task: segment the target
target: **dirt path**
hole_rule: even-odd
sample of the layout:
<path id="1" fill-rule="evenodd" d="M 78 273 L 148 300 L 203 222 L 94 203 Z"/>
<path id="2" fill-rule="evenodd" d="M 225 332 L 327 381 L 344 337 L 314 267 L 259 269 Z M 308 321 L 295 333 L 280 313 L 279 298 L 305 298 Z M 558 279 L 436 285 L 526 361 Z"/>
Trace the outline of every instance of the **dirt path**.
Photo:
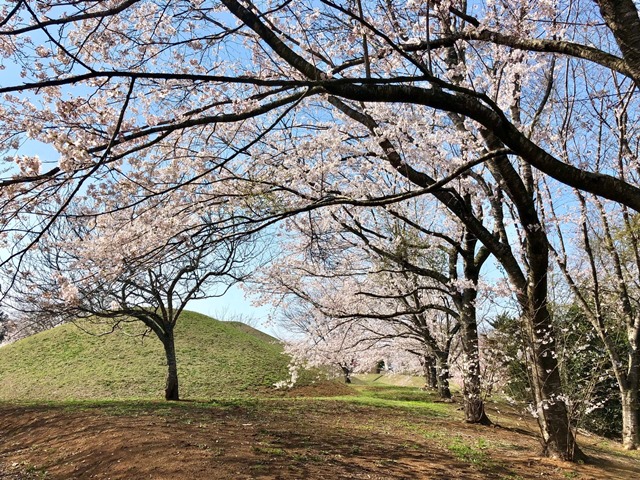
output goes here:
<path id="1" fill-rule="evenodd" d="M 289 400 L 282 399 L 239 406 L 209 406 L 182 404 L 125 403 L 91 407 L 31 406 L 0 404 L 0 479 L 386 479 L 497 479 L 508 480 L 541 479 L 621 479 L 640 478 L 640 462 L 621 451 L 608 453 L 594 445 L 588 449 L 596 464 L 575 466 L 537 457 L 538 444 L 534 435 L 514 428 L 475 427 L 407 410 L 360 406 L 332 401 Z"/>

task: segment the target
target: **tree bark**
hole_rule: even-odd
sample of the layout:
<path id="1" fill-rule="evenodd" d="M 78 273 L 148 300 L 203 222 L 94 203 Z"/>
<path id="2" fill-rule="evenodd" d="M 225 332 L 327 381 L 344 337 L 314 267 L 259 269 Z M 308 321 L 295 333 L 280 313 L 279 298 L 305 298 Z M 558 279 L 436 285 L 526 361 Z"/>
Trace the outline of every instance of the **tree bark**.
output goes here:
<path id="1" fill-rule="evenodd" d="M 531 378 L 536 406 L 537 417 L 543 440 L 543 448 L 545 456 L 570 461 L 580 461 L 586 458 L 576 443 L 564 398 L 556 353 L 555 334 L 547 302 L 549 249 L 546 235 L 538 222 L 532 206 L 523 205 L 521 215 L 526 229 L 526 256 L 528 261 L 527 284 L 517 296 L 523 311 L 530 344 L 529 349 Z"/>
<path id="2" fill-rule="evenodd" d="M 352 383 L 350 375 L 351 375 L 351 370 L 349 367 L 342 365 L 340 365 L 340 367 L 343 373 L 343 377 L 346 384 L 348 384 Z"/>
<path id="3" fill-rule="evenodd" d="M 555 335 L 547 303 L 548 291 L 549 245 L 545 230 L 541 224 L 536 208 L 533 192 L 528 190 L 521 177 L 506 157 L 500 157 L 489 162 L 488 166 L 493 176 L 503 187 L 516 208 L 520 222 L 523 227 L 526 260 L 524 273 L 519 265 L 512 269 L 509 262 L 501 261 L 514 286 L 518 289 L 517 298 L 523 313 L 529 340 L 529 365 L 538 421 L 542 437 L 544 454 L 549 457 L 570 461 L 584 460 L 585 456 L 577 446 L 574 433 L 571 427 L 563 393 L 556 354 Z M 490 132 L 484 132 L 485 140 L 490 148 L 500 144 Z"/>
<path id="4" fill-rule="evenodd" d="M 427 388 L 433 389 L 437 389 L 438 382 L 437 379 L 437 374 L 434 357 L 430 355 L 424 355 L 422 358 L 422 363 L 425 379 L 425 383 Z"/>
<path id="5" fill-rule="evenodd" d="M 448 354 L 444 352 L 436 352 L 436 359 L 437 383 L 438 395 L 443 399 L 451 399 L 452 395 L 451 394 L 449 383 L 449 375 Z"/>
<path id="6" fill-rule="evenodd" d="M 466 422 L 485 425 L 491 425 L 492 423 L 485 412 L 481 388 L 481 383 L 478 340 L 475 305 L 475 288 L 472 292 L 467 292 L 463 295 L 464 301 L 462 314 L 460 318 L 461 330 L 461 336 L 463 352 L 463 402 Z M 474 297 L 471 299 L 467 297 Z"/>
<path id="7" fill-rule="evenodd" d="M 638 9 L 632 0 L 596 0 L 603 18 L 613 34 L 628 67 L 637 85 L 640 85 L 640 18 L 638 14 Z"/>
<path id="8" fill-rule="evenodd" d="M 530 337 L 530 363 L 532 384 L 536 406 L 537 417 L 543 441 L 543 453 L 549 457 L 569 461 L 580 461 L 586 458 L 576 444 L 574 432 L 570 426 L 568 412 L 562 393 L 561 379 L 555 354 L 556 350 L 555 341 L 551 321 L 546 304 L 546 294 L 543 300 L 533 311 L 528 311 L 531 317 L 529 321 Z"/>
<path id="9" fill-rule="evenodd" d="M 179 387 L 175 346 L 173 331 L 171 330 L 167 332 L 167 333 L 163 341 L 167 363 L 167 372 L 165 392 L 165 399 L 171 401 L 175 401 L 179 400 Z"/>
<path id="10" fill-rule="evenodd" d="M 545 456 L 570 461 L 584 460 L 585 456 L 577 446 L 574 433 L 570 425 L 569 417 L 563 394 L 556 353 L 555 335 L 547 303 L 548 277 L 548 243 L 543 229 L 538 229 L 534 227 L 527 230 L 527 259 L 529 260 L 528 283 L 525 296 L 519 296 L 529 331 L 531 376 L 536 406 L 537 417 L 543 439 L 543 448 Z"/>
<path id="11" fill-rule="evenodd" d="M 623 447 L 628 450 L 634 450 L 640 447 L 639 434 L 640 430 L 639 425 L 640 416 L 638 410 L 640 406 L 639 390 L 637 381 L 633 382 L 628 382 L 627 388 L 621 389 L 622 405 L 622 419 L 623 423 L 622 432 L 622 439 Z"/>

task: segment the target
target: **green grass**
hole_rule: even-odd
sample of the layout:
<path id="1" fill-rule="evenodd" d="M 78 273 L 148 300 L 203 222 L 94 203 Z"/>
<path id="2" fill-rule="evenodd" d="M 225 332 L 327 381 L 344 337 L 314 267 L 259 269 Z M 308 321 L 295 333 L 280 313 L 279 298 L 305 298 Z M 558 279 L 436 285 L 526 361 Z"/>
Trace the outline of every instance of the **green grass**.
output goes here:
<path id="1" fill-rule="evenodd" d="M 389 400 L 405 402 L 423 402 L 428 401 L 432 402 L 438 399 L 436 395 L 432 392 L 428 392 L 422 391 L 413 387 L 391 386 L 355 386 L 356 389 L 360 391 L 362 395 L 370 398 L 374 398 L 382 400 Z"/>
<path id="2" fill-rule="evenodd" d="M 374 386 L 360 385 L 353 385 L 353 389 L 357 391 L 358 395 L 348 396 L 341 396 L 331 397 L 330 400 L 342 401 L 355 404 L 375 407 L 398 408 L 413 410 L 430 417 L 435 417 L 443 418 L 448 417 L 455 418 L 460 416 L 453 406 L 450 404 L 438 402 L 434 394 L 422 391 L 414 387 L 391 386 L 379 385 Z"/>
<path id="3" fill-rule="evenodd" d="M 375 385 L 414 387 L 421 387 L 424 385 L 425 381 L 423 377 L 390 373 L 378 374 L 372 373 L 370 374 L 360 374 L 352 376 L 353 386 L 364 385 L 372 386 Z"/>
<path id="4" fill-rule="evenodd" d="M 128 336 L 121 332 L 98 337 L 83 332 L 73 324 L 66 324 L 0 348 L 0 400 L 47 400 L 133 398 L 162 398 L 167 364 L 160 341 L 153 334 L 144 338 Z M 288 358 L 282 354 L 282 346 L 270 336 L 237 322 L 221 322 L 197 313 L 185 312 L 178 322 L 175 333 L 181 397 L 205 400 L 253 395 L 258 391 L 270 388 L 274 382 L 288 378 Z"/>
<path id="5" fill-rule="evenodd" d="M 448 450 L 458 459 L 464 462 L 480 468 L 485 468 L 491 465 L 491 461 L 486 451 L 488 447 L 487 442 L 480 438 L 473 441 L 464 440 L 458 434 L 447 446 Z"/>

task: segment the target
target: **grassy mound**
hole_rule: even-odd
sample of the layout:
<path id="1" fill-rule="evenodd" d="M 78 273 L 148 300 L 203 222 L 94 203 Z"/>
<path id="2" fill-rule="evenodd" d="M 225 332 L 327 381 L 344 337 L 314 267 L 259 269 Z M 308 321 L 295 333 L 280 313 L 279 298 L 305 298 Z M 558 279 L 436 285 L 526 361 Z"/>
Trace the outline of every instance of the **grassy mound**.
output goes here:
<path id="1" fill-rule="evenodd" d="M 4 400 L 142 398 L 162 398 L 166 371 L 166 363 L 161 342 L 152 334 L 144 338 L 132 336 L 120 331 L 105 336 L 93 336 L 83 332 L 74 325 L 66 324 L 0 348 L 0 398 Z M 270 387 L 275 382 L 288 378 L 288 358 L 282 354 L 282 347 L 274 338 L 245 325 L 232 322 L 220 322 L 198 313 L 185 312 L 178 322 L 175 335 L 181 394 L 182 398 L 207 399 L 253 395 Z"/>

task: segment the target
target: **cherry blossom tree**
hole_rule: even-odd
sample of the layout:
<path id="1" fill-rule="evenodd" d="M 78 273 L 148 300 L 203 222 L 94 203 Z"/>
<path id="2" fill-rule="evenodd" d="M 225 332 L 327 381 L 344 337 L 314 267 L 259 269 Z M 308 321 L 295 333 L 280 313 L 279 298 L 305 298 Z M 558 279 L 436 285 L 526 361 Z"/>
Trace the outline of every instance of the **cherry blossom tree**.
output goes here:
<path id="1" fill-rule="evenodd" d="M 5 302 L 26 317 L 29 322 L 55 324 L 72 321 L 87 331 L 87 323 L 96 325 L 101 334 L 112 333 L 124 323 L 141 322 L 146 328 L 142 335 L 153 333 L 162 342 L 167 363 L 165 400 L 179 400 L 179 386 L 174 329 L 189 300 L 222 295 L 231 285 L 241 280 L 247 261 L 255 261 L 257 252 L 245 239 L 224 237 L 229 231 L 217 229 L 212 218 L 201 219 L 189 212 L 167 206 L 157 206 L 133 218 L 121 212 L 101 215 L 92 219 L 83 216 L 69 217 L 55 225 L 39 243 L 39 247 L 22 258 L 22 270 L 13 279 L 13 288 L 5 298 Z"/>
<path id="2" fill-rule="evenodd" d="M 547 304 L 548 243 L 533 186 L 543 174 L 588 193 L 640 212 L 640 191 L 635 180 L 616 170 L 617 155 L 594 156 L 579 150 L 600 123 L 585 122 L 574 100 L 609 93 L 586 90 L 584 82 L 571 80 L 564 72 L 588 71 L 590 77 L 608 73 L 628 96 L 636 98 L 640 72 L 640 20 L 634 0 L 501 1 L 353 2 L 289 2 L 126 0 L 69 3 L 51 0 L 3 5 L 0 23 L 0 54 L 12 80 L 2 84 L 1 143 L 8 165 L 1 183 L 2 227 L 11 258 L 18 258 L 42 238 L 81 192 L 91 186 L 96 197 L 109 192 L 110 181 L 174 163 L 174 174 L 142 184 L 147 190 L 134 203 L 153 201 L 159 190 L 199 187 L 206 178 L 226 178 L 216 186 L 218 196 L 254 195 L 254 208 L 263 221 L 336 204 L 378 205 L 431 192 L 502 265 L 528 322 L 541 433 L 548 455 L 572 460 L 576 453 L 553 357 L 553 337 Z M 501 234 L 481 221 L 490 203 L 469 205 L 464 195 L 473 183 L 485 183 L 493 198 L 495 225 L 505 224 Z M 24 147 L 38 142 L 54 146 L 60 158 L 37 158 Z M 637 135 L 630 131 L 630 152 L 620 158 L 630 170 L 637 161 Z M 370 185 L 381 177 L 396 179 L 372 196 Z M 523 243 L 513 248 L 507 234 L 519 226 Z M 450 181 L 465 172 L 461 190 L 448 190 Z M 555 147 L 568 135 L 576 148 L 564 150 Z M 58 210 L 39 208 L 57 196 Z M 308 157 L 302 145 L 325 153 Z M 562 123 L 555 114 L 559 108 L 569 113 Z M 505 223 L 496 202 L 508 213 Z M 361 188 L 343 189 L 344 183 Z"/>
<path id="3" fill-rule="evenodd" d="M 597 197 L 588 197 L 576 192 L 579 207 L 570 224 L 566 222 L 569 214 L 561 214 L 552 204 L 548 205 L 556 232 L 555 258 L 575 301 L 591 324 L 606 353 L 618 386 L 622 405 L 622 436 L 624 448 L 635 449 L 639 444 L 639 413 L 638 384 L 640 377 L 640 318 L 637 313 L 639 261 L 637 231 L 635 215 L 614 205 L 607 204 Z"/>
<path id="4" fill-rule="evenodd" d="M 346 321 L 342 318 L 328 318 L 318 309 L 306 302 L 294 302 L 289 303 L 287 309 L 281 311 L 280 315 L 287 317 L 286 325 L 297 334 L 298 338 L 287 341 L 285 349 L 291 357 L 294 372 L 299 366 L 314 367 L 332 367 L 338 369 L 346 383 L 351 383 L 351 374 L 356 373 L 370 373 L 382 360 L 388 369 L 390 365 L 395 373 L 416 374 L 422 367 L 417 352 L 424 356 L 424 350 L 420 350 L 424 345 L 421 340 L 411 335 L 397 324 L 371 318 Z"/>
<path id="5" fill-rule="evenodd" d="M 433 358 L 436 364 L 438 390 L 445 399 L 451 396 L 448 385 L 449 361 L 453 341 L 459 331 L 464 332 L 463 347 L 463 397 L 467 422 L 488 423 L 482 400 L 475 309 L 479 271 L 488 255 L 484 248 L 475 256 L 475 244 L 460 231 L 458 240 L 452 230 L 445 234 L 408 220 L 406 211 L 419 211 L 415 204 L 396 206 L 392 210 L 362 211 L 344 209 L 334 210 L 332 223 L 323 222 L 321 217 L 309 216 L 290 223 L 289 231 L 295 240 L 282 243 L 286 255 L 277 260 L 260 279 L 260 289 L 276 299 L 280 309 L 288 296 L 322 311 L 323 318 L 358 322 L 377 321 L 378 337 L 411 337 L 419 344 L 414 350 L 421 360 Z M 432 201 L 424 211 L 431 218 L 432 226 L 439 223 Z M 461 253 L 466 256 L 465 263 L 460 261 Z M 380 325 L 389 322 L 391 330 Z M 369 323 L 368 331 L 372 332 L 376 329 Z M 448 222 L 449 227 L 455 227 L 455 223 Z M 334 292 L 342 292 L 338 298 Z"/>
<path id="6" fill-rule="evenodd" d="M 639 264 L 637 250 L 636 212 L 626 206 L 577 190 L 571 190 L 549 178 L 540 183 L 539 196 L 544 199 L 545 221 L 553 247 L 554 258 L 575 304 L 579 305 L 604 347 L 619 389 L 623 408 L 623 444 L 630 449 L 638 448 L 639 442 L 637 383 L 640 376 L 640 320 L 636 312 Z M 638 134 L 640 124 L 638 96 L 634 94 L 637 87 L 628 85 L 610 72 L 588 72 L 578 69 L 566 69 L 562 75 L 564 81 L 555 88 L 567 98 L 579 86 L 588 102 L 583 102 L 578 98 L 558 109 L 555 121 L 563 126 L 555 148 L 565 156 L 571 156 L 585 163 L 591 161 L 598 165 L 605 165 L 620 178 L 632 183 L 637 183 Z M 582 120 L 592 127 L 581 132 L 579 138 L 582 144 L 576 146 L 576 135 L 564 133 L 574 129 L 576 112 Z"/>
<path id="7" fill-rule="evenodd" d="M 359 329 L 358 325 L 327 321 L 319 311 L 303 307 L 296 309 L 296 317 L 286 324 L 300 337 L 288 340 L 285 345 L 285 350 L 292 358 L 292 371 L 296 372 L 300 366 L 329 368 L 337 370 L 347 384 L 352 382 L 351 375 L 355 373 L 367 373 L 382 359 L 387 355 L 386 345 L 382 345 L 379 339 L 367 338 L 364 331 Z M 289 385 L 294 385 L 294 377 Z M 280 315 L 288 315 L 285 311 Z M 297 317 L 301 313 L 305 317 Z"/>
<path id="8" fill-rule="evenodd" d="M 422 301 L 414 296 L 411 307 L 419 311 L 426 308 L 437 311 L 456 319 L 456 327 L 452 332 L 457 333 L 460 329 L 463 358 L 463 397 L 466 422 L 490 424 L 485 412 L 482 399 L 476 311 L 478 298 L 478 286 L 481 268 L 489 256 L 489 251 L 482 246 L 477 248 L 478 240 L 451 218 L 442 218 L 438 221 L 433 221 L 436 211 L 432 206 L 425 208 L 424 214 L 410 217 L 396 206 L 390 212 L 396 226 L 392 231 L 393 246 L 381 246 L 379 242 L 373 242 L 370 225 L 365 227 L 357 222 L 347 229 L 381 258 L 396 264 L 398 268 L 406 270 L 404 277 L 410 274 L 414 284 L 418 285 L 417 277 L 428 278 L 434 288 L 444 295 L 440 302 Z M 436 347 L 434 342 L 425 338 L 438 363 L 447 362 L 452 336 L 448 334 L 447 347 L 443 350 Z M 415 325 L 430 331 L 422 314 L 418 314 L 411 319 Z M 426 227 L 420 219 L 426 213 L 432 220 L 432 226 Z M 438 223 L 450 228 L 446 233 L 434 229 L 433 225 Z M 429 251 L 429 247 L 438 252 L 440 266 L 434 261 L 434 254 Z M 408 308 L 409 299 L 406 295 L 403 299 Z M 397 231 L 398 221 L 403 231 Z"/>

